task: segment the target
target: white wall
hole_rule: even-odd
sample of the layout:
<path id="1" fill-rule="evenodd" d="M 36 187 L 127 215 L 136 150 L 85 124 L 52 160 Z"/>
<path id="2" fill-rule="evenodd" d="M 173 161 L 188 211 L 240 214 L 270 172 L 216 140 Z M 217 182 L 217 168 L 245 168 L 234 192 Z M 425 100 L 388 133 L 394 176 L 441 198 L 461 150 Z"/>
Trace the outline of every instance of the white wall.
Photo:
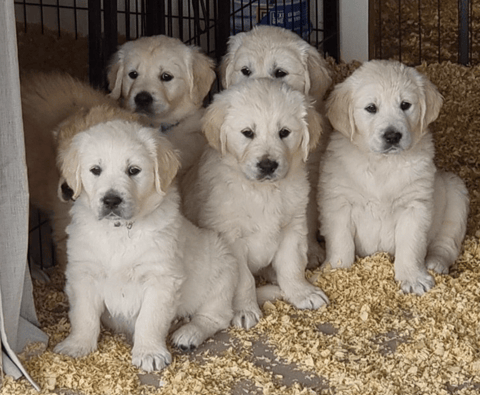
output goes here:
<path id="1" fill-rule="evenodd" d="M 339 6 L 340 20 L 340 52 L 341 60 L 348 62 L 355 60 L 363 62 L 368 60 L 368 0 L 340 0 Z"/>

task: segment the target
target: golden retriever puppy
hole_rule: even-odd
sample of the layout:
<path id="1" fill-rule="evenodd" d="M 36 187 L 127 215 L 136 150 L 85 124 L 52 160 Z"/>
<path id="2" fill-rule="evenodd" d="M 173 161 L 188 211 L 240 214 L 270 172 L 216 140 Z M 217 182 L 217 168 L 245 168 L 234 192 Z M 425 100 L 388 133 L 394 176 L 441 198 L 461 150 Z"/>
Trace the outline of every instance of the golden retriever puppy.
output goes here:
<path id="1" fill-rule="evenodd" d="M 66 74 L 56 73 L 32 73 L 21 76 L 21 94 L 23 118 L 30 199 L 32 205 L 44 210 L 51 215 L 53 227 L 53 237 L 57 247 L 56 261 L 63 267 L 66 262 L 66 236 L 65 229 L 70 221 L 69 211 L 70 205 L 61 202 L 56 194 L 59 184 L 59 174 L 56 164 L 57 143 L 54 133 L 54 129 L 69 116 L 98 105 L 106 105 L 113 111 L 121 111 L 123 118 L 135 120 L 138 116 L 119 109 L 117 103 L 103 93 L 94 89 L 89 85 Z M 68 194 L 68 187 L 63 190 Z M 70 197 L 64 196 L 66 201 Z"/>
<path id="2" fill-rule="evenodd" d="M 150 37 L 144 37 L 124 43 L 115 54 L 109 66 L 108 77 L 110 96 L 115 99 L 121 99 L 125 107 L 131 110 L 148 116 L 154 126 L 162 125 L 166 128 L 175 124 L 194 113 L 200 108 L 215 79 L 214 64 L 213 60 L 203 54 L 199 48 L 194 46 L 188 46 L 178 39 L 162 35 Z"/>
<path id="3" fill-rule="evenodd" d="M 292 31 L 279 27 L 258 25 L 248 32 L 239 33 L 229 38 L 227 53 L 223 59 L 220 68 L 221 79 L 223 86 L 227 88 L 242 81 L 253 78 L 268 78 L 281 80 L 292 88 L 309 96 L 314 102 L 315 107 L 320 114 L 324 115 L 324 97 L 332 81 L 329 69 L 325 60 L 318 50 Z M 309 267 L 315 267 L 325 259 L 325 252 L 317 240 L 318 233 L 317 188 L 319 161 L 328 141 L 329 125 L 324 124 L 320 142 L 316 150 L 312 152 L 307 163 L 311 189 L 307 216 L 309 233 Z"/>
<path id="4" fill-rule="evenodd" d="M 318 309 L 329 301 L 324 293 L 305 279 L 305 269 L 307 262 L 307 232 L 306 211 L 309 189 L 305 162 L 309 153 L 316 145 L 320 136 L 321 120 L 317 112 L 311 108 L 304 95 L 290 88 L 286 84 L 268 79 L 252 79 L 236 85 L 216 95 L 212 104 L 208 107 L 204 120 L 204 132 L 211 147 L 206 148 L 198 166 L 191 169 L 183 180 L 183 205 L 186 216 L 199 226 L 217 230 L 231 247 L 240 267 L 239 282 L 234 299 L 234 325 L 248 329 L 257 323 L 261 315 L 257 300 L 254 276 L 266 269 L 275 274 L 277 285 L 271 291 L 275 297 L 281 292 L 284 298 L 298 308 Z M 261 299 L 270 297 L 261 295 Z"/>
<path id="5" fill-rule="evenodd" d="M 246 32 L 242 32 L 230 37 L 226 54 L 222 60 L 220 68 L 221 79 L 223 87 L 227 88 L 244 80 L 254 78 L 267 78 L 278 79 L 300 92 L 313 98 L 316 108 L 323 113 L 323 102 L 324 96 L 332 82 L 329 69 L 325 60 L 318 50 L 292 31 L 276 26 L 259 25 Z"/>
<path id="6" fill-rule="evenodd" d="M 80 116 L 73 117 L 60 125 L 59 136 L 64 143 L 59 149 L 59 164 L 64 178 L 73 191 L 72 223 L 68 226 L 68 262 L 66 272 L 66 291 L 70 305 L 69 315 L 71 326 L 71 334 L 54 348 L 56 352 L 78 357 L 88 354 L 96 349 L 103 314 L 104 322 L 115 330 L 126 332 L 133 338 L 132 363 L 147 371 L 162 369 L 171 362 L 171 355 L 167 348 L 166 339 L 173 320 L 177 317 L 190 317 L 189 321 L 172 334 L 173 344 L 184 350 L 193 349 L 218 331 L 228 327 L 233 316 L 232 301 L 237 270 L 237 262 L 216 232 L 198 228 L 182 216 L 179 209 L 180 198 L 173 180 L 180 164 L 170 142 L 155 129 L 143 127 L 140 123 L 115 119 L 99 123 L 105 108 L 97 107 Z"/>
<path id="7" fill-rule="evenodd" d="M 356 255 L 366 256 L 381 250 L 395 255 L 395 277 L 404 292 L 421 295 L 434 286 L 434 280 L 427 270 L 431 269 L 439 273 L 448 273 L 449 268 L 458 256 L 465 233 L 469 202 L 465 185 L 456 175 L 437 170 L 434 163 L 434 145 L 428 127 L 438 116 L 443 100 L 436 88 L 427 78 L 412 68 L 395 61 L 371 61 L 364 64 L 342 83 L 336 86 L 327 103 L 327 114 L 335 130 L 326 152 L 320 176 L 320 192 L 318 201 L 320 213 L 321 232 L 326 238 L 327 261 L 334 267 L 348 268 L 353 264 Z"/>
<path id="8" fill-rule="evenodd" d="M 204 54 L 195 46 L 188 46 L 178 39 L 162 35 L 150 37 L 144 37 L 124 43 L 114 55 L 110 63 L 107 75 L 111 97 L 122 102 L 124 107 L 146 116 L 153 126 L 161 129 L 180 151 L 182 168 L 188 167 L 197 160 L 201 153 L 201 149 L 206 143 L 201 132 L 200 122 L 204 98 L 207 96 L 216 77 L 214 61 Z"/>

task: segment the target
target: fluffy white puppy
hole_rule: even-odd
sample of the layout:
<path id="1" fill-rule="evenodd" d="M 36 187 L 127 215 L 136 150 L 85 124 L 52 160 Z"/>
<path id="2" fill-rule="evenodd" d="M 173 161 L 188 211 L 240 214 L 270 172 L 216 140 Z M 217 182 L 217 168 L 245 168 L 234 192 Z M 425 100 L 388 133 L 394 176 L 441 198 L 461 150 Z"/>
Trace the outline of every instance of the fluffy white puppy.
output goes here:
<path id="1" fill-rule="evenodd" d="M 442 105 L 442 98 L 434 85 L 415 69 L 394 61 L 371 61 L 364 64 L 342 83 L 336 86 L 327 103 L 327 114 L 335 130 L 327 149 L 320 177 L 319 203 L 321 230 L 326 239 L 327 261 L 334 267 L 348 268 L 354 263 L 355 255 L 366 256 L 381 250 L 395 255 L 395 277 L 404 292 L 422 294 L 434 286 L 434 279 L 426 270 L 431 269 L 439 273 L 448 273 L 449 268 L 458 256 L 465 233 L 468 210 L 468 195 L 464 184 L 456 175 L 437 170 L 434 164 L 434 146 L 428 126 L 437 118 Z"/>
<path id="2" fill-rule="evenodd" d="M 113 116 L 131 120 L 138 119 L 138 115 L 133 114 L 119 108 L 118 103 L 103 93 L 94 89 L 86 83 L 63 73 L 29 73 L 21 76 L 21 89 L 22 107 L 30 199 L 31 204 L 47 212 L 52 217 L 53 236 L 56 246 L 56 262 L 60 267 L 64 268 L 66 264 L 66 237 L 65 229 L 70 221 L 70 209 L 69 196 L 63 196 L 63 202 L 59 199 L 57 194 L 60 176 L 56 164 L 57 146 L 58 142 L 54 132 L 55 128 L 67 118 L 90 108 L 101 105 L 110 108 L 105 114 L 99 116 L 104 121 Z M 68 194 L 68 188 L 63 190 Z"/>
<path id="3" fill-rule="evenodd" d="M 162 35 L 150 37 L 143 37 L 136 40 L 127 42 L 120 47 L 111 60 L 108 73 L 110 96 L 115 99 L 121 99 L 126 107 L 131 110 L 148 116 L 155 126 L 163 124 L 165 129 L 175 124 L 194 113 L 200 108 L 215 79 L 214 62 L 197 47 L 193 46 L 188 46 L 178 39 Z"/>
<path id="4" fill-rule="evenodd" d="M 325 60 L 318 50 L 292 31 L 280 27 L 259 25 L 247 32 L 239 33 L 229 39 L 227 52 L 221 63 L 220 70 L 222 85 L 226 88 L 243 81 L 254 78 L 268 78 L 280 80 L 296 90 L 303 93 L 312 99 L 317 110 L 320 114 L 324 115 L 324 97 L 332 81 L 329 69 Z M 312 152 L 307 163 L 311 189 L 307 217 L 309 233 L 309 267 L 315 267 L 325 259 L 325 252 L 317 240 L 318 233 L 317 188 L 319 162 L 328 140 L 328 125 L 323 125 L 323 133 L 316 150 Z"/>
<path id="5" fill-rule="evenodd" d="M 198 166 L 188 173 L 182 182 L 184 210 L 187 216 L 199 225 L 218 231 L 230 245 L 240 267 L 239 283 L 234 300 L 234 325 L 249 328 L 257 323 L 261 315 L 256 296 L 254 275 L 267 268 L 273 269 L 279 287 L 273 289 L 274 293 L 281 290 L 284 298 L 298 308 L 318 308 L 329 301 L 324 293 L 305 279 L 305 269 L 307 262 L 307 234 L 306 211 L 309 189 L 305 161 L 319 139 L 321 121 L 318 113 L 309 107 L 304 95 L 279 82 L 268 79 L 253 79 L 234 86 L 216 95 L 204 118 L 204 131 L 211 147 L 207 147 Z"/>
<path id="6" fill-rule="evenodd" d="M 294 89 L 312 98 L 317 109 L 323 110 L 322 105 L 325 94 L 332 82 L 329 69 L 325 60 L 318 50 L 292 31 L 276 26 L 259 25 L 247 32 L 241 32 L 229 38 L 227 52 L 223 58 L 220 68 L 221 79 L 223 87 L 227 88 L 242 81 L 253 78 L 267 78 L 278 79 L 287 84 Z"/>
<path id="7" fill-rule="evenodd" d="M 61 126 L 60 134 L 68 135 L 59 152 L 59 161 L 62 173 L 73 192 L 72 223 L 66 228 L 69 235 L 66 291 L 70 305 L 71 334 L 55 347 L 55 351 L 75 357 L 79 357 L 96 350 L 102 316 L 113 329 L 124 331 L 133 336 L 132 363 L 147 371 L 161 369 L 171 362 L 171 355 L 166 346 L 166 337 L 175 317 L 190 317 L 190 321 L 175 331 L 172 336 L 173 343 L 184 350 L 194 348 L 218 331 L 227 327 L 233 316 L 232 301 L 237 269 L 236 261 L 218 235 L 212 231 L 198 228 L 183 217 L 179 210 L 179 195 L 173 181 L 179 162 L 169 142 L 154 129 L 142 127 L 139 123 L 114 120 L 103 123 L 92 122 L 104 109 L 98 106 L 84 116 L 68 121 Z"/>
<path id="8" fill-rule="evenodd" d="M 180 152 L 183 169 L 197 161 L 205 142 L 201 133 L 200 120 L 203 109 L 203 102 L 216 78 L 214 61 L 206 55 L 197 46 L 188 46 L 178 39 L 162 35 L 150 37 L 144 37 L 124 43 L 114 55 L 110 63 L 107 75 L 111 97 L 122 102 L 125 107 L 146 116 L 153 126 L 162 129 Z"/>

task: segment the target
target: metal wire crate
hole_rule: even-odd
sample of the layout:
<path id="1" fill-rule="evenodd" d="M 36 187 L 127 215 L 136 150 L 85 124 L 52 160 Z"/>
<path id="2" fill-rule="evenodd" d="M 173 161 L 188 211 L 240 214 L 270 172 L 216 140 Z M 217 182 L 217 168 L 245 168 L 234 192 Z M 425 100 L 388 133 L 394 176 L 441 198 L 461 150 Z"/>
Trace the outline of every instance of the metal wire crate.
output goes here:
<path id="1" fill-rule="evenodd" d="M 27 29 L 31 22 L 57 30 L 59 37 L 64 30 L 73 32 L 77 38 L 79 35 L 88 36 L 89 44 L 89 75 L 91 83 L 98 87 L 105 87 L 105 68 L 109 59 L 116 50 L 118 43 L 144 36 L 163 34 L 179 38 L 187 44 L 194 44 L 202 47 L 207 54 L 219 60 L 225 53 L 228 37 L 237 30 L 232 29 L 232 25 L 236 18 L 244 14 L 246 10 L 261 9 L 264 14 L 275 12 L 279 14 L 295 3 L 304 7 L 291 18 L 299 17 L 308 21 L 308 34 L 299 33 L 309 42 L 337 59 L 339 53 L 338 42 L 338 0 L 164 0 L 105 0 L 101 2 L 96 0 L 15 0 L 17 20 Z M 243 26 L 243 30 L 249 30 L 258 20 L 253 19 Z"/>
<path id="2" fill-rule="evenodd" d="M 422 62 L 436 62 L 449 61 L 466 65 L 480 64 L 480 0 L 437 0 L 433 1 L 409 0 L 370 0 L 370 58 L 395 59 L 411 65 L 418 64 Z"/>

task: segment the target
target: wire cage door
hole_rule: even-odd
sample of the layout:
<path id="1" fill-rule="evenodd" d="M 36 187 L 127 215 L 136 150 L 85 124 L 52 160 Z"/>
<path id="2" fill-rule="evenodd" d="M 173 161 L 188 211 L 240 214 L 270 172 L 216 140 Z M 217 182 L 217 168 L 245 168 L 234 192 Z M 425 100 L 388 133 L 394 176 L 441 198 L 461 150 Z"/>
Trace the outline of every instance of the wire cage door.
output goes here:
<path id="1" fill-rule="evenodd" d="M 369 0 L 370 58 L 395 59 L 411 65 L 419 64 L 423 62 L 436 62 L 449 61 L 466 65 L 475 65 L 480 63 L 480 0 L 438 0 L 432 1 L 412 0 Z"/>
<path id="2" fill-rule="evenodd" d="M 203 48 L 205 52 L 219 61 L 226 52 L 228 37 L 240 31 L 250 30 L 256 23 L 263 23 L 257 17 L 260 12 L 264 15 L 277 15 L 267 23 L 279 25 L 294 30 L 313 45 L 338 60 L 339 55 L 338 12 L 338 0 L 199 0 L 167 1 L 145 0 L 125 3 L 120 9 L 116 0 L 104 0 L 102 9 L 100 2 L 89 0 L 88 4 L 89 16 L 89 42 L 90 80 L 93 85 L 101 87 L 105 84 L 104 70 L 108 60 L 116 50 L 119 40 L 118 33 L 120 20 L 125 34 L 124 39 L 128 40 L 136 37 L 163 34 L 179 38 L 187 44 L 194 44 Z M 304 19 L 307 21 L 304 32 L 295 29 L 294 25 L 283 24 L 279 22 L 288 20 Z M 135 18 L 137 29 L 132 33 L 132 17 Z M 234 25 L 238 19 L 242 20 L 242 26 Z M 136 4 L 133 12 L 131 4 Z M 246 15 L 253 16 L 247 20 Z M 300 5 L 304 8 L 293 8 Z M 277 17 L 282 14 L 283 20 Z"/>

